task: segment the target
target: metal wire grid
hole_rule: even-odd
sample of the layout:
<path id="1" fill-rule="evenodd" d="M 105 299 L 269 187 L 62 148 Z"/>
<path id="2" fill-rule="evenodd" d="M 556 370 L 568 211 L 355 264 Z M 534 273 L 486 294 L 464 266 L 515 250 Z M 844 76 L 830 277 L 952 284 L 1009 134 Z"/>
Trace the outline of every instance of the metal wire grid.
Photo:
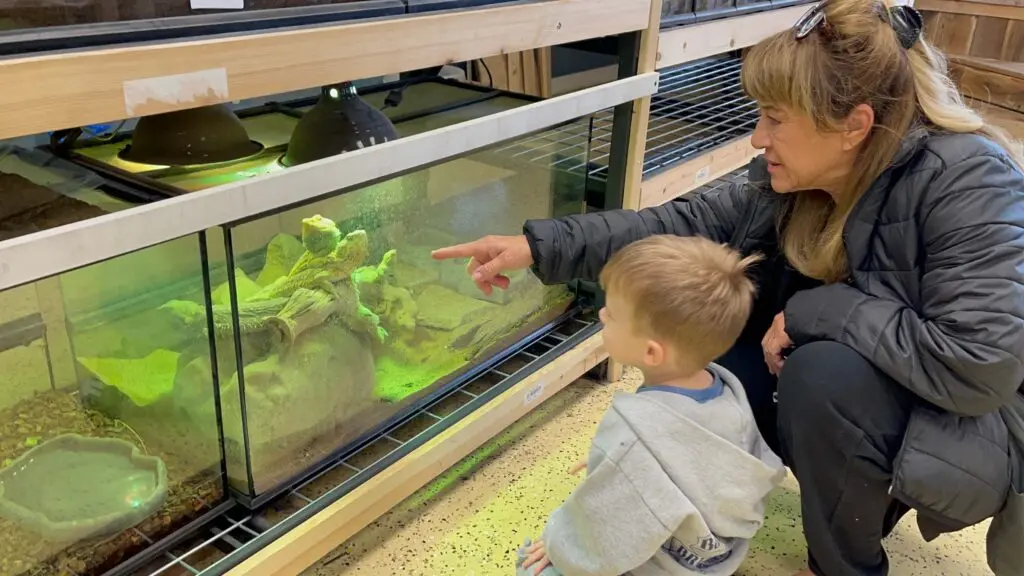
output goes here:
<path id="1" fill-rule="evenodd" d="M 745 96 L 740 85 L 741 59 L 735 55 L 721 55 L 663 70 L 658 92 L 652 99 L 643 173 L 648 176 L 750 133 L 756 124 L 758 116 L 756 103 Z M 612 136 L 613 111 L 608 109 L 578 120 L 513 142 L 496 149 L 496 153 L 520 160 L 603 180 L 607 178 Z"/>
<path id="2" fill-rule="evenodd" d="M 607 175 L 607 163 L 610 152 L 613 112 L 609 109 L 514 141 L 495 149 L 494 153 L 521 161 L 543 166 L 548 169 L 557 170 L 604 179 Z"/>
<path id="3" fill-rule="evenodd" d="M 667 69 L 661 73 L 658 93 L 652 99 L 643 174 L 648 176 L 747 134 L 754 129 L 758 116 L 757 105 L 743 93 L 740 81 L 741 59 L 735 55 L 721 55 Z"/>
<path id="4" fill-rule="evenodd" d="M 316 476 L 295 487 L 257 513 L 252 513 L 238 506 L 222 515 L 194 536 L 156 558 L 132 574 L 152 576 L 216 575 L 225 573 L 239 558 L 243 559 L 258 550 L 256 539 L 274 527 L 302 512 L 319 500 L 336 497 L 338 487 L 346 485 L 340 493 L 347 493 L 365 480 L 357 474 L 381 464 L 384 459 L 409 452 L 414 441 L 432 437 L 466 414 L 457 412 L 472 402 L 483 403 L 485 393 L 489 397 L 506 388 L 521 375 L 532 371 L 597 328 L 597 321 L 573 317 L 543 335 L 496 367 L 461 386 L 387 430 L 360 451 L 339 461 Z M 140 532 L 139 537 L 152 544 L 147 537 Z"/>

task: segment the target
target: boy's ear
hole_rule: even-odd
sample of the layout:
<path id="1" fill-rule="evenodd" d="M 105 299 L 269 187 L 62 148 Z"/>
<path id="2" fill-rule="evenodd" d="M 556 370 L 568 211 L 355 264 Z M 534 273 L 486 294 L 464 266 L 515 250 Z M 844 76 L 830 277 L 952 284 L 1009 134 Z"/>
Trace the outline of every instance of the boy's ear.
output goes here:
<path id="1" fill-rule="evenodd" d="M 663 364 L 666 359 L 666 350 L 659 342 L 652 340 L 648 340 L 646 343 L 646 348 L 644 356 L 644 361 L 647 366 L 652 367 L 657 367 Z"/>

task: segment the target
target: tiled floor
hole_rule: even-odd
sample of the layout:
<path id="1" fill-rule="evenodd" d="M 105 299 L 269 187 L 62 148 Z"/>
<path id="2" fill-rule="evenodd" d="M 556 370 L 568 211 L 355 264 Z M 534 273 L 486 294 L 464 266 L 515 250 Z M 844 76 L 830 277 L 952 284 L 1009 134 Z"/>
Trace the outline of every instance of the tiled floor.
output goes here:
<path id="1" fill-rule="evenodd" d="M 306 572 L 305 576 L 359 575 L 372 576 L 508 576 L 513 574 L 514 549 L 527 537 L 536 536 L 550 513 L 581 479 L 567 474 L 567 468 L 585 455 L 591 435 L 614 391 L 635 388 L 639 383 L 639 373 L 629 372 L 623 382 L 605 386 L 582 380 L 567 388 L 447 473 L 338 548 Z M 887 541 L 894 576 L 982 576 L 990 574 L 984 562 L 984 528 L 924 543 L 908 517 Z M 787 576 L 803 568 L 804 546 L 799 520 L 799 499 L 792 478 L 772 499 L 768 519 L 740 576 Z"/>

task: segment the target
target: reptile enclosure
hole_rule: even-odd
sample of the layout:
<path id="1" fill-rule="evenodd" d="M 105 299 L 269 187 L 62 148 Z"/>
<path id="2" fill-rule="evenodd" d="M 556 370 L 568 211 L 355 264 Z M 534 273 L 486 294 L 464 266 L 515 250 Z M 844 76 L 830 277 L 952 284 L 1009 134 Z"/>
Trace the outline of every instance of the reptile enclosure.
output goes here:
<path id="1" fill-rule="evenodd" d="M 0 574 L 152 574 L 291 573 L 315 543 L 368 523 L 377 505 L 425 482 L 604 358 L 593 309 L 598 294 L 586 283 L 544 287 L 528 271 L 514 277 L 511 289 L 484 297 L 466 277 L 463 262 L 434 262 L 430 250 L 490 233 L 516 233 L 524 220 L 622 206 L 633 101 L 654 92 L 655 74 L 636 74 L 640 34 L 650 23 L 649 0 L 554 0 L 498 3 L 401 1 L 402 10 L 336 20 L 264 20 L 279 9 L 269 2 L 194 20 L 167 7 L 156 44 L 139 45 L 136 12 L 112 10 L 118 3 L 75 3 L 109 10 L 77 16 L 75 31 L 27 11 L 8 34 L 38 53 L 0 61 L 0 75 L 17 88 L 0 97 L 0 279 L 0 367 L 6 375 L 0 413 L 0 493 L 16 505 L 0 507 Z M 619 80 L 545 101 L 417 74 L 384 85 L 378 77 L 442 66 L 457 55 L 466 60 L 602 36 L 621 36 L 625 63 Z M 614 146 L 599 191 L 587 173 L 569 168 L 588 163 L 597 116 L 610 114 Z M 40 482 L 49 493 L 31 493 L 31 483 L 13 480 L 37 453 L 89 473 Z M 49 53 L 51 32 L 68 32 L 70 51 Z M 367 119 L 343 148 L 337 138 L 360 113 Z M 383 3 L 354 1 L 320 8 L 324 12 Z M 229 16 L 247 24 L 245 34 L 222 23 Z M 568 125 L 587 127 L 572 139 L 561 136 Z M 307 526 L 334 518 L 311 538 Z M 132 514 L 113 504 L 110 494 L 120 495 Z M 200 23 L 189 32 L 171 21 Z"/>
<path id="2" fill-rule="evenodd" d="M 207 260 L 212 283 L 213 321 L 229 483 L 239 501 L 255 508 L 359 445 L 523 347 L 538 330 L 574 315 L 574 293 L 565 287 L 543 287 L 530 273 L 517 276 L 513 289 L 486 298 L 466 276 L 463 263 L 432 261 L 430 250 L 490 233 L 515 233 L 525 219 L 582 212 L 588 175 L 562 168 L 567 156 L 584 157 L 588 137 L 573 143 L 543 137 L 548 131 L 353 190 L 344 190 L 313 203 L 226 224 L 209 233 Z M 288 146 L 306 136 L 295 129 L 316 104 L 316 99 L 298 99 L 243 109 L 237 113 L 252 149 L 241 148 L 239 160 L 187 166 L 159 166 L 124 159 L 140 144 L 131 132 L 108 139 L 63 142 L 64 153 L 79 164 L 135 190 L 139 198 L 180 195 L 283 170 Z M 449 81 L 421 80 L 377 86 L 365 91 L 362 99 L 377 109 L 396 88 L 404 93 L 402 104 L 384 109 L 402 138 L 530 104 L 536 100 Z M 183 328 L 203 335 L 207 326 L 201 297 L 174 297 L 159 305 Z M 216 405 L 202 379 L 194 385 L 178 377 L 177 388 L 199 396 L 182 404 L 182 410 L 200 419 L 216 413 Z M 212 371 L 206 347 L 197 347 L 178 362 L 180 372 L 204 375 Z M 314 277 L 336 265 L 340 268 L 330 280 L 348 304 L 332 303 Z M 104 405 L 126 405 L 131 396 L 108 387 Z M 332 253 L 308 269 L 297 263 L 311 250 Z M 516 145 L 529 151 L 525 159 L 507 151 Z M 335 313 L 340 322 L 321 325 Z"/>

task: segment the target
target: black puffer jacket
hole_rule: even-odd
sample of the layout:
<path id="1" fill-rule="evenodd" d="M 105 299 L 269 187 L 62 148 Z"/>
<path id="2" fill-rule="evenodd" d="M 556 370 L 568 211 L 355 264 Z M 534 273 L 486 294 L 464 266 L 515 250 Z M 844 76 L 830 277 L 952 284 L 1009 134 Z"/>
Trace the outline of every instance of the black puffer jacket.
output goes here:
<path id="1" fill-rule="evenodd" d="M 786 329 L 796 345 L 822 339 L 847 344 L 924 400 L 914 414 L 894 469 L 893 494 L 919 510 L 919 524 L 926 538 L 998 515 L 989 532 L 989 563 L 997 574 L 1024 574 L 1024 371 L 1024 175 L 997 145 L 976 135 L 930 134 L 921 128 L 909 134 L 894 163 L 859 201 L 845 226 L 844 235 L 852 275 L 848 282 L 798 291 L 785 302 Z M 524 230 L 531 244 L 537 277 L 550 284 L 577 278 L 594 279 L 613 252 L 634 241 L 652 234 L 698 235 L 729 244 L 744 253 L 778 254 L 776 221 L 786 199 L 771 192 L 762 158 L 751 162 L 749 183 L 686 196 L 672 203 L 638 212 L 621 210 L 526 223 Z"/>

